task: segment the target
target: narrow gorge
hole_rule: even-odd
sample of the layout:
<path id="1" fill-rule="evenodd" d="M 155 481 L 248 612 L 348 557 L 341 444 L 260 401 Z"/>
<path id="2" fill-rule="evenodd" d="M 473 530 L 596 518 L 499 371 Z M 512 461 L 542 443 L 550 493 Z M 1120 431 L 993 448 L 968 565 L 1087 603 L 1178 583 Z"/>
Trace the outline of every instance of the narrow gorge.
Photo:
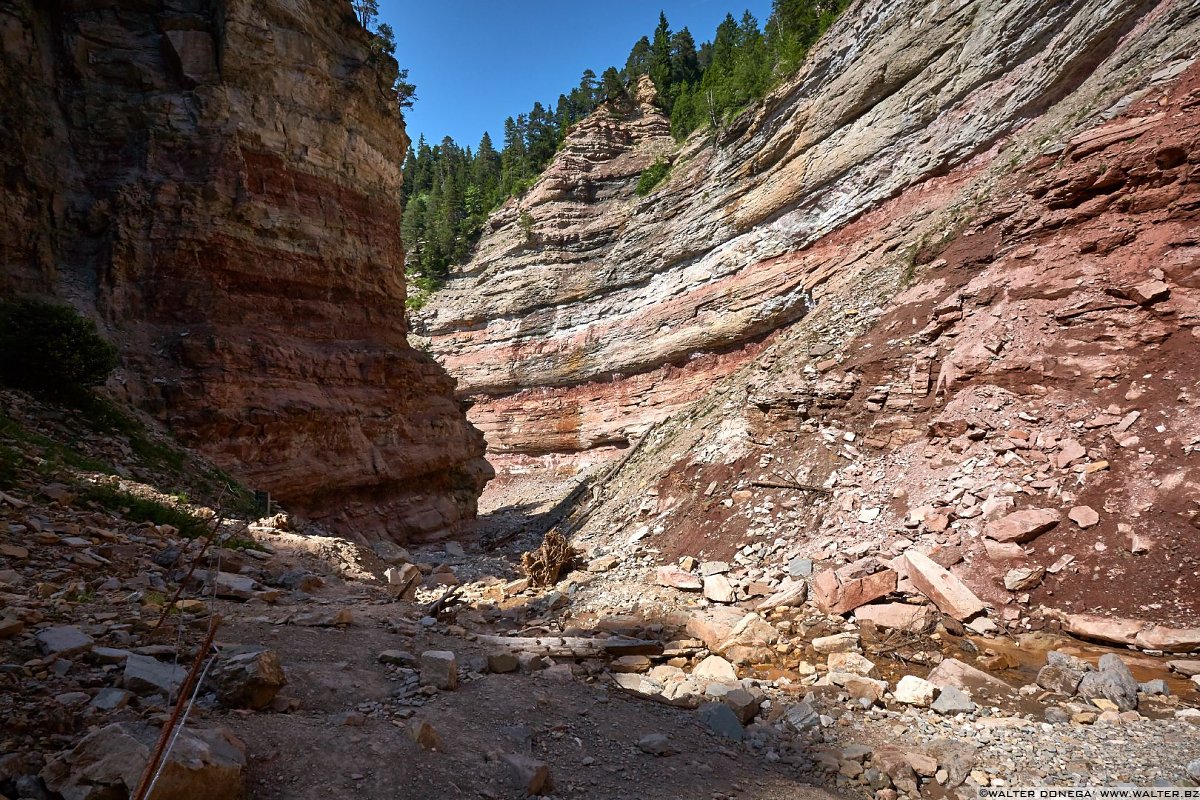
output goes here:
<path id="1" fill-rule="evenodd" d="M 549 17 L 516 3 L 407 7 L 390 0 L 0 0 L 0 679 L 0 800 L 305 800 L 457 797 L 638 800 L 951 800 L 1105 790 L 1115 797 L 1182 797 L 1200 790 L 1200 20 L 1197 0 L 764 0 L 696 45 L 702 4 L 669 2 L 626 61 L 506 125 L 503 150 L 428 143 L 422 63 L 473 69 L 453 102 L 479 106 L 556 47 L 521 50 L 518 26 L 544 37 L 631 29 L 645 9 L 558 7 Z"/>

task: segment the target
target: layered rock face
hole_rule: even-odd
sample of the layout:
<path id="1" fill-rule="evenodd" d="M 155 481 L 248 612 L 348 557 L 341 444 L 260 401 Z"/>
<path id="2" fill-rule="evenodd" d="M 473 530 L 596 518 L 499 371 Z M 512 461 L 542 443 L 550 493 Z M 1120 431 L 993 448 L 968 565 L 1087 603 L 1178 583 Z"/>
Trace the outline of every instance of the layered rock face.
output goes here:
<path id="1" fill-rule="evenodd" d="M 0 202 L 2 277 L 7 289 L 60 295 L 98 313 L 123 348 L 122 388 L 134 402 L 160 416 L 180 437 L 288 505 L 345 533 L 400 539 L 436 536 L 474 515 L 476 497 L 492 471 L 482 458 L 483 438 L 465 420 L 448 375 L 406 342 L 402 253 L 399 231 L 399 167 L 407 142 L 382 63 L 345 2 L 184 1 L 99 8 L 96 4 L 16 2 L 0 10 L 5 62 L 0 84 L 6 186 Z"/>
<path id="2" fill-rule="evenodd" d="M 821 280 L 816 307 L 698 402 L 660 427 L 604 490 L 605 499 L 580 526 L 579 541 L 623 542 L 640 530 L 639 544 L 669 563 L 680 554 L 737 561 L 755 581 L 778 580 L 793 557 L 817 562 L 817 578 L 873 560 L 895 573 L 887 589 L 961 618 L 983 613 L 978 631 L 1001 625 L 1013 632 L 1059 627 L 1076 635 L 1150 650 L 1183 651 L 1200 647 L 1200 475 L 1197 471 L 1200 316 L 1200 76 L 1197 47 L 1200 18 L 1194 5 L 1161 3 L 1139 18 L 1080 84 L 1029 124 L 973 159 L 909 188 L 791 256 L 797 280 Z M 929 577 L 934 572 L 956 595 L 946 596 Z"/>
<path id="3" fill-rule="evenodd" d="M 1163 2 L 975 3 L 953 4 L 892 0 L 854 5 L 812 54 L 802 72 L 755 111 L 715 134 L 696 135 L 674 156 L 670 177 L 643 200 L 633 193 L 638 172 L 669 146 L 664 120 L 645 104 L 629 115 L 599 112 L 575 130 L 541 183 L 494 215 L 474 257 L 430 306 L 419 323 L 440 359 L 475 403 L 470 416 L 485 432 L 493 452 L 560 453 L 625 442 L 702 394 L 706 386 L 746 361 L 772 332 L 801 318 L 826 293 L 823 284 L 841 264 L 812 246 L 891 197 L 966 164 L 1075 91 L 1103 61 L 1140 63 L 1140 49 L 1191 22 L 1188 4 Z M 527 241 L 518 222 L 523 212 L 534 219 L 533 234 Z"/>

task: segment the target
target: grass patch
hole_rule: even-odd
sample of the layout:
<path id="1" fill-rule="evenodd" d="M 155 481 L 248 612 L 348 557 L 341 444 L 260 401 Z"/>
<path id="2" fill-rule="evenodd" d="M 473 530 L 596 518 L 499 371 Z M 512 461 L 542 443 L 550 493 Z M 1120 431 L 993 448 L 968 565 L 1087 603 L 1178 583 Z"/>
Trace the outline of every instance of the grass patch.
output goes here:
<path id="1" fill-rule="evenodd" d="M 208 533 L 209 521 L 185 508 L 138 496 L 122 490 L 110 484 L 98 484 L 86 488 L 81 495 L 81 500 L 93 502 L 97 505 L 110 511 L 121 513 L 128 520 L 135 522 L 148 522 L 158 525 L 171 525 L 177 528 L 182 536 L 193 539 Z"/>
<path id="2" fill-rule="evenodd" d="M 670 163 L 660 157 L 649 167 L 641 173 L 635 191 L 638 196 L 646 196 L 658 185 L 666 179 L 670 172 Z"/>

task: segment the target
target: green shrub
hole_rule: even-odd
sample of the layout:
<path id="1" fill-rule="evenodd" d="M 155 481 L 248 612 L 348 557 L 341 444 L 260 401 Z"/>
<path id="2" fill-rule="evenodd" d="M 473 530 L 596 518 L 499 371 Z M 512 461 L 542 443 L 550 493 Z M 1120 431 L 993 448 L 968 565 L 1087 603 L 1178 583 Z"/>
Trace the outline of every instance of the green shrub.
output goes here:
<path id="1" fill-rule="evenodd" d="M 635 190 L 636 194 L 645 197 L 660 183 L 665 180 L 670 171 L 670 164 L 660 156 L 652 165 L 642 172 Z"/>
<path id="2" fill-rule="evenodd" d="M 101 385 L 117 365 L 117 349 L 97 333 L 94 323 L 67 306 L 34 299 L 23 299 L 0 304 L 0 378 L 7 384 L 21 388 L 63 392 Z"/>

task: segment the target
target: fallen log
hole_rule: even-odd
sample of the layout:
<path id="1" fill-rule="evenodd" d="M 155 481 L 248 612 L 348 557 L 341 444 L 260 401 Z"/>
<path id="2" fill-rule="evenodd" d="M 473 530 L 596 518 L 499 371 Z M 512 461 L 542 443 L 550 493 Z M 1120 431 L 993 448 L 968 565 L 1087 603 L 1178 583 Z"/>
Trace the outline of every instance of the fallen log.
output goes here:
<path id="1" fill-rule="evenodd" d="M 583 658 L 605 656 L 617 657 L 627 655 L 661 655 L 664 648 L 662 642 L 624 637 L 595 638 L 554 636 L 532 637 L 521 637 L 478 635 L 476 639 L 482 643 L 522 652 L 532 652 L 556 658 Z"/>

